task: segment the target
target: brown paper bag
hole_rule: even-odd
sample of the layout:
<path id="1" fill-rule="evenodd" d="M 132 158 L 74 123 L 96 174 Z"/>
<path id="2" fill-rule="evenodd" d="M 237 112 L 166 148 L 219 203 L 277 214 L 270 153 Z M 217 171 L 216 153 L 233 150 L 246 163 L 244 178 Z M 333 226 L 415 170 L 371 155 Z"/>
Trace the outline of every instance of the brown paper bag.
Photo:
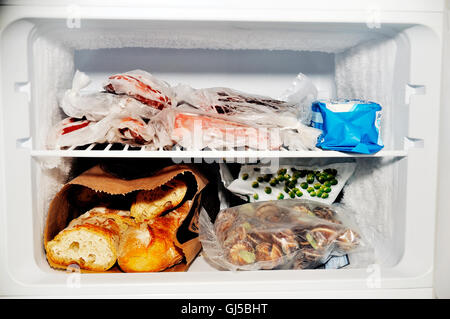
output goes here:
<path id="1" fill-rule="evenodd" d="M 185 257 L 182 263 L 165 270 L 166 271 L 186 271 L 190 264 L 201 249 L 201 245 L 198 238 L 198 230 L 197 223 L 201 199 L 201 192 L 208 182 L 202 174 L 192 166 L 186 165 L 174 165 L 164 168 L 158 171 L 149 177 L 141 178 L 130 180 L 121 179 L 106 172 L 99 166 L 95 166 L 69 182 L 57 193 L 50 205 L 46 221 L 44 232 L 44 245 L 51 240 L 62 230 L 68 225 L 71 220 L 77 217 L 85 212 L 76 209 L 69 201 L 68 196 L 74 187 L 86 187 L 98 192 L 103 192 L 112 195 L 126 195 L 132 192 L 142 190 L 151 190 L 165 184 L 176 177 L 188 177 L 188 193 L 191 192 L 192 199 L 188 200 L 190 211 L 185 220 L 178 230 L 175 245 L 181 249 Z M 54 264 L 48 259 L 50 265 L 54 268 L 65 269 L 66 267 Z M 106 272 L 120 272 L 119 267 L 114 267 Z M 83 272 L 89 272 L 91 271 L 81 270 Z"/>

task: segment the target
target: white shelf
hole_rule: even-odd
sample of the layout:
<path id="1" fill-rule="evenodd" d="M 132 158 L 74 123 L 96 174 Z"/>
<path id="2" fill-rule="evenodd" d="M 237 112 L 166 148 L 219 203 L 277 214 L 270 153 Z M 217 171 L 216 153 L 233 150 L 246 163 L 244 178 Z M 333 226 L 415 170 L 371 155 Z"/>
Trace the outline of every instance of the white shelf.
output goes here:
<path id="1" fill-rule="evenodd" d="M 333 157 L 344 158 L 367 157 L 406 157 L 409 153 L 405 150 L 383 150 L 373 154 L 365 154 L 347 153 L 335 151 L 325 151 L 321 150 L 309 151 L 294 151 L 284 150 L 270 151 L 248 150 L 205 150 L 201 151 L 195 150 L 148 150 L 144 147 L 138 148 L 131 148 L 127 145 L 123 146 L 119 150 L 111 149 L 112 144 L 101 146 L 101 149 L 94 149 L 96 145 L 91 145 L 84 149 L 77 149 L 74 147 L 64 150 L 31 150 L 32 157 L 91 157 L 114 158 L 322 158 Z"/>

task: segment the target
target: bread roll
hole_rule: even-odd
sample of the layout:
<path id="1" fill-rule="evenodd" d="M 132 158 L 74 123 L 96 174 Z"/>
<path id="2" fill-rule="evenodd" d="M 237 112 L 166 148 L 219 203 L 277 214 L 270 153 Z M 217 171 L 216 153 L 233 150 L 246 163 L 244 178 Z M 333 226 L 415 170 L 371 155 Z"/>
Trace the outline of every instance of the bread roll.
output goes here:
<path id="1" fill-rule="evenodd" d="M 130 212 L 126 211 L 113 210 L 102 207 L 98 207 L 91 210 L 71 221 L 67 227 L 55 236 L 53 240 L 49 241 L 45 246 L 48 258 L 50 263 L 57 267 L 64 268 L 72 264 L 77 264 L 83 269 L 94 271 L 106 271 L 114 265 L 117 259 L 117 254 L 119 243 L 120 235 L 130 227 L 135 227 L 135 223 L 130 217 Z"/>
<path id="2" fill-rule="evenodd" d="M 172 209 L 181 203 L 185 196 L 187 191 L 187 185 L 183 181 L 174 179 L 163 185 L 153 190 L 146 191 L 148 190 L 138 192 L 135 202 L 131 205 L 131 216 L 135 218 L 139 222 L 152 220 L 168 210 Z"/>
<path id="3" fill-rule="evenodd" d="M 176 238 L 176 234 L 179 227 L 189 213 L 189 202 L 185 202 L 182 206 L 164 216 L 160 216 L 148 223 L 142 223 L 135 227 L 130 227 L 122 234 L 119 249 L 118 263 L 121 269 L 126 272 L 152 272 L 161 271 L 182 261 L 183 255 L 179 248 L 175 246 L 174 242 Z"/>

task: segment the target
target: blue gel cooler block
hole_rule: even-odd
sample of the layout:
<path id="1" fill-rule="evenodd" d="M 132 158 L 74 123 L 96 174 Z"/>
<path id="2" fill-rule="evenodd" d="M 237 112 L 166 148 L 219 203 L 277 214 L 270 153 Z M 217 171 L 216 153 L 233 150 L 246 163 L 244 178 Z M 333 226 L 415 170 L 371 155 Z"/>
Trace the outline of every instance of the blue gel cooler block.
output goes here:
<path id="1" fill-rule="evenodd" d="M 322 130 L 322 134 L 318 138 L 317 147 L 327 150 L 331 150 L 369 154 L 376 153 L 384 147 L 381 139 L 380 130 L 381 113 L 382 107 L 377 103 L 359 100 L 338 100 L 328 101 L 320 100 L 314 102 L 312 106 L 312 114 L 311 126 Z"/>

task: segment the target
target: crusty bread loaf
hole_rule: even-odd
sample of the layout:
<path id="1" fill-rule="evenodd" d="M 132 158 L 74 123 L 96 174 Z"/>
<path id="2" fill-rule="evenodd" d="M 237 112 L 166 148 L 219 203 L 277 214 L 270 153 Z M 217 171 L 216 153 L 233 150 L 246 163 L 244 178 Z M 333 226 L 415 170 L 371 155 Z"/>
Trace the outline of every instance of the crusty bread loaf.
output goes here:
<path id="1" fill-rule="evenodd" d="M 112 267 L 116 262 L 119 243 L 120 235 L 130 227 L 135 227 L 135 222 L 131 219 L 129 211 L 123 211 L 108 209 L 103 207 L 99 207 L 91 210 L 71 221 L 67 227 L 55 236 L 53 240 L 47 242 L 46 247 L 47 257 L 52 264 L 64 268 L 72 264 L 77 264 L 83 269 L 94 271 L 105 271 Z"/>
<path id="2" fill-rule="evenodd" d="M 152 220 L 167 211 L 174 208 L 181 203 L 185 196 L 187 191 L 187 187 L 186 183 L 180 180 L 175 179 L 153 190 L 138 192 L 135 202 L 132 205 L 130 211 L 132 216 L 139 222 Z"/>
<path id="3" fill-rule="evenodd" d="M 147 223 L 142 223 L 135 227 L 130 227 L 122 234 L 119 248 L 118 263 L 121 269 L 126 272 L 150 272 L 161 271 L 182 261 L 183 255 L 179 248 L 176 247 L 174 243 L 177 230 L 189 213 L 189 203 L 187 201 L 177 209 L 163 216 L 158 217 Z"/>

